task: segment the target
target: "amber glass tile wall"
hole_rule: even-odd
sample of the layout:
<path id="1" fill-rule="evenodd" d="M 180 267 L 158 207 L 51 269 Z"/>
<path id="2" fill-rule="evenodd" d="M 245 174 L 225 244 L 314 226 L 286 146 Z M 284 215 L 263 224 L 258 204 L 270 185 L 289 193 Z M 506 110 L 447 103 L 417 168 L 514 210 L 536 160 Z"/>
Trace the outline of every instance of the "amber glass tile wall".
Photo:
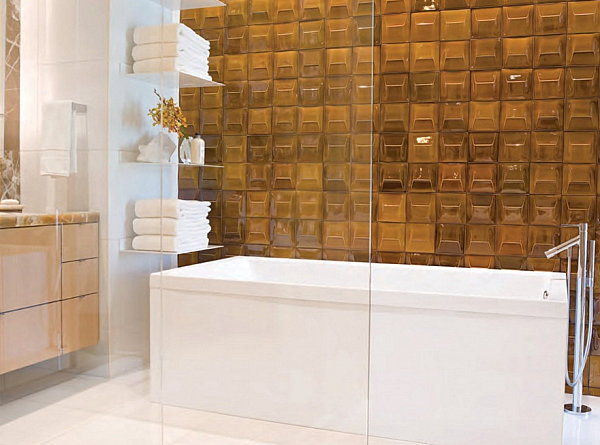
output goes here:
<path id="1" fill-rule="evenodd" d="M 223 169 L 183 168 L 180 173 L 180 196 L 213 201 L 211 242 L 226 245 L 217 255 L 251 255 L 357 261 L 368 261 L 369 224 L 372 220 L 373 261 L 382 262 L 539 270 L 564 270 L 564 260 L 546 260 L 542 252 L 575 233 L 559 225 L 587 221 L 595 232 L 599 190 L 597 176 L 599 121 L 600 1 L 540 2 L 513 0 L 376 0 L 374 21 L 371 0 L 229 0 L 227 8 L 195 10 L 184 13 L 181 20 L 211 42 L 211 75 L 226 87 L 181 91 L 181 103 L 192 126 L 207 139 L 207 162 L 225 165 Z M 600 389 L 600 356 L 592 358 L 585 385 Z M 370 203 L 371 174 L 373 189 L 372 214 Z M 188 255 L 181 263 L 198 260 Z"/>

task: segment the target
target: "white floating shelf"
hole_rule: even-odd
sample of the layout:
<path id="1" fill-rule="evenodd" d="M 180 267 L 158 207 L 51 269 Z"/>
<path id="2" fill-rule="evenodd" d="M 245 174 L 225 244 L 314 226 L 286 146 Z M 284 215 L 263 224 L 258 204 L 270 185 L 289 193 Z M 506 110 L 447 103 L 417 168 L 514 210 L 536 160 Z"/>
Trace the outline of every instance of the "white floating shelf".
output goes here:
<path id="1" fill-rule="evenodd" d="M 173 10 L 181 10 L 194 9 L 214 7 L 224 7 L 226 4 L 218 0 L 151 0 L 167 8 Z"/>
<path id="2" fill-rule="evenodd" d="M 177 255 L 197 252 L 215 250 L 224 247 L 220 245 L 210 245 L 204 248 L 199 249 L 176 251 L 178 252 L 163 251 L 143 250 L 139 250 L 133 249 L 131 245 L 132 239 L 128 238 L 121 240 L 121 252 L 127 253 L 146 254 L 151 254 L 155 255 L 159 254 L 164 255 Z"/>
<path id="3" fill-rule="evenodd" d="M 144 250 L 126 249 L 122 249 L 121 252 L 126 253 L 147 254 L 158 255 L 156 254 L 163 255 L 178 255 L 197 252 L 214 250 L 224 247 L 222 246 L 212 246 L 212 245 L 205 248 L 197 250 L 187 251 L 170 252 L 162 251 L 148 251 Z"/>
<path id="4" fill-rule="evenodd" d="M 222 165 L 202 164 L 198 164 L 190 163 L 189 164 L 183 163 L 179 163 L 178 166 L 185 166 L 203 168 L 224 168 L 224 166 Z"/>
<path id="5" fill-rule="evenodd" d="M 131 164 L 150 166 L 165 166 L 170 167 L 175 166 L 180 167 L 182 166 L 202 168 L 224 168 L 224 165 L 201 164 L 196 164 L 174 163 L 168 162 L 170 163 L 157 163 L 147 162 L 127 161 L 123 161 L 124 163 Z"/>
<path id="6" fill-rule="evenodd" d="M 160 85 L 162 81 L 167 85 L 179 85 L 180 88 L 198 88 L 224 86 L 224 84 L 195 76 L 187 73 L 175 71 L 166 71 L 164 72 L 142 73 L 129 73 L 127 75 L 134 79 L 157 85 Z"/>
<path id="7" fill-rule="evenodd" d="M 199 164 L 189 163 L 191 164 L 181 163 L 168 162 L 162 163 L 148 162 L 138 161 L 136 160 L 139 153 L 138 151 L 124 150 L 120 150 L 120 162 L 127 164 L 133 164 L 142 166 L 165 166 L 169 167 L 178 166 L 186 166 L 202 168 L 224 168 L 224 165 L 203 164 Z"/>

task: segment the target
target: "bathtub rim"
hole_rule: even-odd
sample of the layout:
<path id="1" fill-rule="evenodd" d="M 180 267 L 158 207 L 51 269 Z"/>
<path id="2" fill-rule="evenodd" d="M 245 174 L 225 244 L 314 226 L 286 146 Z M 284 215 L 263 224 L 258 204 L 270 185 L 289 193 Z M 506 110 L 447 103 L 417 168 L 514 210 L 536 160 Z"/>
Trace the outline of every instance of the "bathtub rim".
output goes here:
<path id="1" fill-rule="evenodd" d="M 364 287 L 317 284 L 289 283 L 276 281 L 194 276 L 186 273 L 211 263 L 202 263 L 152 274 L 150 280 L 150 290 L 160 290 L 177 291 L 201 295 L 207 293 L 242 297 L 278 299 L 351 305 L 370 305 L 374 307 L 385 307 L 397 309 L 426 310 L 435 310 L 466 313 L 510 315 L 568 319 L 566 283 L 566 275 L 561 273 L 547 272 L 492 270 L 496 273 L 542 275 L 548 279 L 548 285 L 546 289 L 541 289 L 539 297 L 533 298 L 513 297 L 505 298 L 481 294 L 473 295 L 421 291 L 417 292 L 374 288 L 369 290 L 367 279 Z M 334 263 L 338 266 L 346 262 L 321 260 L 296 260 L 257 257 L 259 261 L 275 262 L 282 261 L 300 261 Z M 232 257 L 215 261 L 226 262 L 234 262 L 239 258 L 249 261 L 256 260 L 254 257 Z M 379 266 L 412 268 L 429 266 L 397 265 L 384 264 Z M 489 273 L 490 269 L 468 269 L 474 273 Z M 542 298 L 544 290 L 548 291 L 548 299 Z M 456 268 L 446 267 L 445 268 L 456 272 Z M 369 267 L 369 263 L 363 263 L 365 268 Z"/>

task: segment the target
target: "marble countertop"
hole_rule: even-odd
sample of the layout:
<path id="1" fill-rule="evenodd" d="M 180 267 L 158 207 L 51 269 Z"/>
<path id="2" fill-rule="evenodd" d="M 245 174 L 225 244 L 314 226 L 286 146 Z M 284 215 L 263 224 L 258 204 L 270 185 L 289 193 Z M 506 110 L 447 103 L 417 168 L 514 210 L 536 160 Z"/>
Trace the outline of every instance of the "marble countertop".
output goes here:
<path id="1" fill-rule="evenodd" d="M 61 224 L 91 223 L 99 221 L 99 212 L 66 212 L 53 214 L 33 213 L 16 213 L 0 212 L 0 229 L 7 228 L 42 226 Z"/>

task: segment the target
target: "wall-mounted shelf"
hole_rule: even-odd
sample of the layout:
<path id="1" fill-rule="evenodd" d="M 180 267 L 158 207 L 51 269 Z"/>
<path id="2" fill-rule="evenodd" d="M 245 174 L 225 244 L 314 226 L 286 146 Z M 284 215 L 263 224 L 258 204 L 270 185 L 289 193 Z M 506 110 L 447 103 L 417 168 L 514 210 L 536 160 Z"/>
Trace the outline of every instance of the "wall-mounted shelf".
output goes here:
<path id="1" fill-rule="evenodd" d="M 165 72 L 141 73 L 128 73 L 127 76 L 137 80 L 143 81 L 155 85 L 160 85 L 162 80 L 167 85 L 179 85 L 180 88 L 199 88 L 225 86 L 223 84 L 218 82 L 212 81 L 183 72 L 175 71 L 163 71 Z"/>
<path id="2" fill-rule="evenodd" d="M 152 166 L 181 167 L 185 167 L 210 168 L 224 168 L 224 165 L 201 164 L 196 164 L 174 163 L 163 163 L 141 162 L 133 161 L 129 162 L 125 161 L 122 163 L 131 164 L 148 166 Z"/>
<path id="3" fill-rule="evenodd" d="M 223 7 L 227 5 L 219 0 L 151 0 L 154 2 L 164 6 L 166 8 L 173 10 L 181 10 L 194 9 L 214 7 Z"/>
<path id="4" fill-rule="evenodd" d="M 175 166 L 187 166 L 201 168 L 224 168 L 224 165 L 205 164 L 183 163 L 168 162 L 162 163 L 148 162 L 138 161 L 136 160 L 139 153 L 138 151 L 126 150 L 120 150 L 120 162 L 127 164 L 133 164 L 143 166 L 166 166 L 170 167 Z"/>
<path id="5" fill-rule="evenodd" d="M 187 163 L 189 164 L 183 163 L 179 163 L 178 166 L 198 167 L 199 168 L 224 168 L 224 166 L 222 165 L 205 164 L 201 164 Z"/>
<path id="6" fill-rule="evenodd" d="M 180 167 L 182 166 L 202 168 L 224 168 L 224 165 L 201 164 L 196 164 L 190 163 L 192 164 L 180 163 L 166 163 L 160 164 L 162 163 L 140 162 L 135 161 L 131 162 L 124 162 L 127 163 L 139 165 L 162 166 L 176 166 Z"/>
<path id="7" fill-rule="evenodd" d="M 155 255 L 159 254 L 164 255 L 177 255 L 197 252 L 214 250 L 219 249 L 224 247 L 220 245 L 210 245 L 204 248 L 199 249 L 185 250 L 175 252 L 167 251 L 141 250 L 137 250 L 132 248 L 132 238 L 121 239 L 121 252 L 126 253 L 147 254 L 151 254 Z"/>

